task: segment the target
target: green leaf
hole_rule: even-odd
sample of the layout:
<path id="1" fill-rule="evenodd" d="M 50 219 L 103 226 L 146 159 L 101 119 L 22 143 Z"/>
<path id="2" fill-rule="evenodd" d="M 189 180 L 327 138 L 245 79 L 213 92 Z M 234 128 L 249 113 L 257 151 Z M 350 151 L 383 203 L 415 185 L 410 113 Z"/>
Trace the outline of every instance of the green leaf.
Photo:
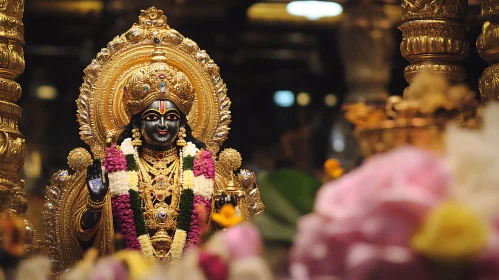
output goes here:
<path id="1" fill-rule="evenodd" d="M 292 239 L 296 232 L 296 226 L 288 224 L 283 224 L 276 220 L 269 214 L 264 213 L 253 218 L 253 223 L 258 227 L 261 233 L 264 240 L 267 241 L 278 241 L 282 242 L 291 243 Z"/>
<path id="2" fill-rule="evenodd" d="M 312 211 L 315 198 L 317 191 L 322 185 L 321 181 L 300 171 L 288 169 L 283 169 L 269 174 L 268 179 L 270 182 L 279 193 L 297 209 L 300 215 L 304 215 Z"/>
<path id="3" fill-rule="evenodd" d="M 265 206 L 265 213 L 280 221 L 285 224 L 295 225 L 298 219 L 301 215 L 294 205 L 289 202 L 281 193 L 277 191 L 272 183 L 268 180 L 268 176 L 263 173 L 258 184 L 258 185 L 262 201 Z"/>

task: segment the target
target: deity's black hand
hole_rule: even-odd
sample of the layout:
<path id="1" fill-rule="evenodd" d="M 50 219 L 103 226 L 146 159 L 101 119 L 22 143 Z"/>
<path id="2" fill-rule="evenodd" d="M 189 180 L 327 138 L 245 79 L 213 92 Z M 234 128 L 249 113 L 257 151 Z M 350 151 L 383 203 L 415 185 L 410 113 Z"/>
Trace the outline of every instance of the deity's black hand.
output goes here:
<path id="1" fill-rule="evenodd" d="M 87 170 L 87 187 L 91 200 L 95 202 L 99 202 L 103 201 L 108 191 L 109 187 L 109 181 L 107 172 L 105 172 L 105 180 L 102 179 L 102 174 L 101 163 L 99 159 L 94 159 L 92 164 L 88 165 Z"/>
<path id="2" fill-rule="evenodd" d="M 87 187 L 89 194 L 90 201 L 98 204 L 103 201 L 108 191 L 109 187 L 109 181 L 107 171 L 105 174 L 105 181 L 102 180 L 102 173 L 101 164 L 99 159 L 95 159 L 92 164 L 88 165 L 87 170 Z M 84 229 L 88 229 L 92 228 L 96 225 L 99 220 L 101 216 L 101 211 L 99 210 L 92 209 L 92 206 L 87 204 L 87 211 L 84 212 L 81 219 L 81 224 Z"/>

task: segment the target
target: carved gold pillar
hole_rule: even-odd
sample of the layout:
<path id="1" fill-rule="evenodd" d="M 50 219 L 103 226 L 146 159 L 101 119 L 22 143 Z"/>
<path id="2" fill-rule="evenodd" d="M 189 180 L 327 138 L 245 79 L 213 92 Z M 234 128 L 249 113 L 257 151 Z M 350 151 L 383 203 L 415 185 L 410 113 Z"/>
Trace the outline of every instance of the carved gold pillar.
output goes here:
<path id="1" fill-rule="evenodd" d="M 24 0 L 0 0 L 0 212 L 5 214 L 20 215 L 26 211 L 28 205 L 24 191 L 24 182 L 20 177 L 19 173 L 24 163 L 25 155 L 25 139 L 17 127 L 21 116 L 21 108 L 15 104 L 21 96 L 21 86 L 14 80 L 24 72 L 25 65 L 23 48 L 24 42 L 24 28 L 22 20 L 24 9 Z M 31 254 L 35 248 L 36 238 L 35 233 L 28 221 L 24 220 L 27 255 Z"/>
<path id="2" fill-rule="evenodd" d="M 484 104 L 491 100 L 499 100 L 499 0 L 479 0 L 481 7 L 481 12 L 480 16 L 485 22 L 483 26 L 482 31 L 477 41 L 477 50 L 482 59 L 492 65 L 485 69 L 479 81 L 479 88 L 481 95 L 481 100 Z"/>
<path id="3" fill-rule="evenodd" d="M 467 0 L 447 0 L 443 1 L 433 0 L 402 0 L 402 17 L 403 23 L 399 28 L 402 32 L 402 41 L 400 48 L 402 56 L 408 60 L 411 64 L 405 68 L 404 75 L 409 85 L 413 77 L 425 67 L 428 67 L 436 72 L 442 74 L 450 81 L 455 83 L 462 82 L 466 76 L 466 69 L 459 63 L 467 56 L 469 49 L 469 44 L 467 40 L 466 25 L 464 23 L 467 11 Z"/>

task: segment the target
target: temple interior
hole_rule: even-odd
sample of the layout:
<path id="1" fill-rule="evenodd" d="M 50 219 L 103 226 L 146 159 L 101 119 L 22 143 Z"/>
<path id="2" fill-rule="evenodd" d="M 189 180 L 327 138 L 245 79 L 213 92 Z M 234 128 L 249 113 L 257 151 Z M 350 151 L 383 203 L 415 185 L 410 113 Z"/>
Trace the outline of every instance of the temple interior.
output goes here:
<path id="1" fill-rule="evenodd" d="M 7 7 L 18 2 L 25 6 L 20 18 L 24 27 L 23 51 L 25 66 L 23 71 L 13 78 L 0 70 L 0 78 L 17 82 L 23 91 L 16 103 L 23 112 L 18 124 L 25 143 L 25 160 L 19 171 L 27 201 L 27 210 L 14 213 L 29 221 L 41 245 L 37 250 L 40 255 L 53 257 L 47 238 L 47 204 L 52 176 L 68 168 L 68 153 L 81 146 L 97 158 L 94 148 L 84 141 L 77 117 L 81 109 L 76 101 L 83 92 L 84 70 L 111 41 L 129 30 L 144 10 L 153 7 L 163 11 L 169 26 L 196 43 L 217 64 L 230 101 L 230 132 L 214 153 L 231 148 L 239 152 L 243 163 L 224 173 L 216 169 L 217 174 L 227 174 L 227 181 L 215 179 L 215 196 L 218 184 L 230 189 L 240 177 L 242 187 L 246 170 L 253 172 L 265 211 L 247 219 L 259 229 L 264 249 L 262 255 L 273 276 L 254 274 L 249 279 L 396 279 L 414 272 L 414 279 L 499 279 L 499 249 L 493 252 L 492 271 L 479 277 L 458 265 L 458 278 L 432 278 L 412 266 L 397 266 L 385 275 L 369 278 L 366 266 L 356 265 L 373 256 L 360 249 L 341 260 L 342 266 L 331 268 L 316 259 L 327 258 L 333 263 L 338 260 L 334 254 L 344 244 L 337 240 L 324 241 L 328 248 L 310 243 L 311 253 L 306 253 L 306 239 L 322 239 L 326 234 L 313 225 L 311 217 L 329 207 L 334 218 L 320 221 L 331 224 L 331 232 L 344 221 L 361 198 L 330 192 L 326 189 L 337 182 L 339 191 L 351 184 L 351 192 L 364 193 L 360 185 L 379 180 L 389 185 L 397 183 L 429 189 L 440 174 L 429 174 L 438 171 L 440 165 L 408 148 L 396 154 L 400 146 L 413 146 L 425 151 L 438 149 L 449 158 L 473 175 L 451 175 L 469 185 L 483 185 L 499 183 L 492 169 L 499 168 L 499 149 L 491 144 L 481 156 L 468 161 L 464 154 L 470 157 L 474 152 L 465 147 L 471 136 L 440 132 L 444 126 L 458 119 L 463 126 L 480 124 L 479 128 L 498 134 L 486 121 L 492 119 L 494 99 L 499 100 L 499 68 L 494 68 L 499 59 L 499 0 L 340 0 L 334 1 L 244 0 L 0 0 L 0 14 L 12 17 Z M 362 240 L 362 244 L 376 245 L 375 253 L 380 267 L 390 262 L 387 250 L 411 245 L 407 258 L 418 256 L 444 257 L 465 248 L 454 244 L 439 256 L 414 238 L 379 249 L 377 232 Z M 385 239 L 396 238 L 397 230 L 407 230 L 406 222 L 416 216 L 407 210 L 407 216 L 388 217 L 383 223 L 394 222 Z M 174 279 L 238 279 L 233 276 L 210 274 L 203 265 L 206 278 L 170 276 Z M 435 197 L 411 190 L 402 189 L 401 194 L 432 202 Z M 13 40 L 6 35 L 12 27 L 0 18 L 0 41 Z M 421 120 L 431 122 L 432 132 L 415 130 Z M 495 201 L 487 200 L 484 188 L 469 193 L 481 193 L 485 204 L 496 210 Z M 460 210 L 456 208 L 451 218 L 471 226 L 474 221 L 457 216 Z M 465 85 L 473 95 L 459 95 L 456 85 Z M 0 192 L 0 210 L 9 209 L 7 198 Z M 87 240 L 79 239 L 83 251 L 96 246 Z M 0 56 L 0 68 L 9 70 L 6 56 Z M 475 117 L 477 104 L 487 105 L 483 114 Z M 434 91 L 450 90 L 442 102 Z M 397 134 L 400 127 L 410 127 L 404 137 Z M 67 278 L 72 279 L 143 279 L 121 277 L 112 278 Z M 380 222 L 384 217 L 363 222 L 362 226 Z M 182 108 L 176 111 L 179 119 L 188 114 Z M 373 177 L 359 176 L 373 167 Z M 152 48 L 165 43 L 147 41 Z M 157 63 L 171 63 L 168 51 L 165 59 Z M 1 148 L 7 140 L 4 132 L 0 140 Z M 410 82 L 414 84 L 414 94 L 407 90 Z M 463 190 L 452 199 L 466 197 Z M 459 139 L 463 139 L 463 151 L 459 152 Z M 198 92 L 197 100 L 210 93 Z M 430 74 L 425 72 L 423 65 L 430 65 Z M 0 88 L 0 99 L 4 99 L 4 89 Z M 192 126 L 195 138 L 201 134 Z M 367 110 L 384 115 L 368 115 Z M 379 201 L 366 199 L 366 205 Z M 17 279 L 6 273 L 4 279 Z M 0 122 L 5 115 L 0 107 Z M 326 275 L 334 278 L 313 278 Z M 443 191 L 428 191 L 433 195 Z M 397 200 L 397 194 L 387 199 Z M 119 134 L 113 134 L 115 143 Z M 395 122 L 385 126 L 387 120 Z"/>

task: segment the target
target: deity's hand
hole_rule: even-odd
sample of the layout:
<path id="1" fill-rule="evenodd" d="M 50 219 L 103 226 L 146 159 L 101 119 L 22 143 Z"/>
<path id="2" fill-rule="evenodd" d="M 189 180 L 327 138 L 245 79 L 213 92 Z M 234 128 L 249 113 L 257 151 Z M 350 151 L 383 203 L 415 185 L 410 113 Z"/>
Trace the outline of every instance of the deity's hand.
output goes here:
<path id="1" fill-rule="evenodd" d="M 101 163 L 99 159 L 94 159 L 92 164 L 88 165 L 87 170 L 87 186 L 90 197 L 90 201 L 99 202 L 103 201 L 108 191 L 109 187 L 109 181 L 107 172 L 105 172 L 105 182 L 102 178 L 102 174 Z"/>

